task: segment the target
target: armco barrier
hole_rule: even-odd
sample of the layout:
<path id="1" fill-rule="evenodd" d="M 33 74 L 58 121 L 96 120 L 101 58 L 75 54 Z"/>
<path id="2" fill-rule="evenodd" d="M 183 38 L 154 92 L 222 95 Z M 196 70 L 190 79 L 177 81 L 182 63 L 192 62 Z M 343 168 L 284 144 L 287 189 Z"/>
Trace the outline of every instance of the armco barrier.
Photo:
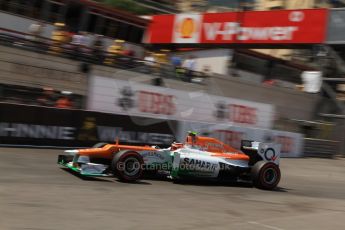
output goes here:
<path id="1" fill-rule="evenodd" d="M 98 142 L 114 142 L 117 137 L 121 143 L 144 145 L 147 144 L 163 146 L 169 146 L 174 140 L 174 130 L 176 127 L 176 122 L 156 119 L 109 114 L 88 111 L 59 109 L 42 107 L 0 103 L 0 144 L 5 145 L 12 145 L 57 146 L 71 147 L 76 146 L 91 146 Z"/>
<path id="2" fill-rule="evenodd" d="M 335 157 L 337 153 L 339 142 L 337 141 L 319 139 L 309 138 L 305 138 L 304 142 L 305 144 L 304 149 L 304 153 L 306 157 L 314 157 L 331 158 Z"/>

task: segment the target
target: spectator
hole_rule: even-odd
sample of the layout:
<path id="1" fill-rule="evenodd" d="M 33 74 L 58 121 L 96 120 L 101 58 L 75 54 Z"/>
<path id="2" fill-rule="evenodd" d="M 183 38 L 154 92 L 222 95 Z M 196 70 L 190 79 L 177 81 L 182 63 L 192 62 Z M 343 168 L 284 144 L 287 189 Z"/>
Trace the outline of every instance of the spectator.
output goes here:
<path id="1" fill-rule="evenodd" d="M 84 36 L 80 33 L 75 33 L 77 34 L 72 35 L 72 42 L 71 40 L 72 47 L 71 47 L 73 51 L 73 56 L 77 58 L 78 58 L 81 47 L 80 47 L 82 43 L 83 37 Z"/>
<path id="2" fill-rule="evenodd" d="M 131 48 L 128 44 L 126 44 L 124 49 L 122 53 L 123 55 L 131 57 L 135 57 L 135 51 L 132 49 Z"/>
<path id="3" fill-rule="evenodd" d="M 87 49 L 90 45 L 90 40 L 88 32 L 84 31 L 83 31 L 79 33 L 83 34 L 82 35 L 81 45 L 85 48 L 87 47 Z M 87 50 L 89 50 L 88 48 Z"/>
<path id="4" fill-rule="evenodd" d="M 93 53 L 94 58 L 95 58 L 97 63 L 103 63 L 104 57 L 104 52 L 105 48 L 104 45 L 103 36 L 101 35 L 96 35 L 96 37 L 92 45 Z"/>
<path id="5" fill-rule="evenodd" d="M 114 64 L 117 57 L 122 54 L 123 50 L 123 45 L 124 41 L 122 40 L 114 40 L 113 44 L 112 45 L 108 47 L 107 53 L 107 57 L 105 61 L 105 64 Z"/>
<path id="6" fill-rule="evenodd" d="M 181 67 L 182 63 L 182 61 L 181 57 L 177 56 L 172 56 L 171 59 L 171 63 L 174 67 L 175 69 L 179 67 Z"/>
<path id="7" fill-rule="evenodd" d="M 55 106 L 56 108 L 69 109 L 73 108 L 73 104 L 71 100 L 69 94 L 70 96 L 71 92 L 65 92 L 63 91 L 61 96 L 60 97 L 56 102 Z"/>
<path id="8" fill-rule="evenodd" d="M 39 41 L 39 39 L 42 35 L 44 28 L 44 24 L 40 22 L 35 22 L 30 25 L 28 30 L 30 35 L 30 40 L 35 41 Z"/>
<path id="9" fill-rule="evenodd" d="M 152 52 L 146 52 L 146 56 L 144 58 L 145 64 L 147 68 L 146 67 L 147 71 L 145 72 L 152 73 L 154 70 L 154 66 L 155 68 L 156 62 L 155 57 L 154 57 Z"/>
<path id="10" fill-rule="evenodd" d="M 133 57 L 135 56 L 135 52 L 133 50 L 130 49 L 126 50 L 125 50 L 121 53 L 126 56 Z"/>
<path id="11" fill-rule="evenodd" d="M 195 57 L 191 55 L 192 56 L 190 56 L 183 62 L 182 66 L 185 70 L 185 80 L 189 82 L 191 82 L 192 76 L 193 78 L 193 73 L 196 69 L 196 64 Z"/>
<path id="12" fill-rule="evenodd" d="M 78 58 L 80 58 L 80 56 L 86 53 L 87 53 L 88 50 L 86 48 L 88 45 L 88 40 L 87 33 L 85 32 L 80 32 L 78 33 L 73 35 L 72 38 L 71 44 L 73 45 L 72 48 L 74 52 L 74 56 Z"/>
<path id="13" fill-rule="evenodd" d="M 42 106 L 53 107 L 55 104 L 55 93 L 53 89 L 54 88 L 49 87 L 45 87 L 44 89 L 43 87 L 43 92 L 42 94 L 37 100 L 38 105 Z"/>
<path id="14" fill-rule="evenodd" d="M 169 51 L 170 50 L 161 49 L 160 52 L 158 52 L 154 54 L 155 56 L 156 62 L 160 64 L 168 64 L 169 62 L 168 55 L 167 55 Z"/>
<path id="15" fill-rule="evenodd" d="M 182 67 L 182 61 L 181 57 L 177 56 L 172 56 L 171 59 L 171 63 L 173 66 L 175 71 L 175 75 L 177 78 L 181 78 L 182 75 L 183 77 L 184 69 Z"/>
<path id="16" fill-rule="evenodd" d="M 171 69 L 169 69 L 169 65 L 168 64 L 169 62 L 168 55 L 167 55 L 170 50 L 162 49 L 159 52 L 155 53 L 154 54 L 155 59 L 156 63 L 155 68 L 156 68 L 155 73 L 162 76 L 167 76 L 170 72 L 171 74 Z"/>
<path id="17" fill-rule="evenodd" d="M 76 45 L 74 46 L 79 46 L 83 45 L 84 39 L 84 35 L 81 31 L 80 33 L 77 33 L 72 36 L 72 39 L 71 44 Z"/>
<path id="18" fill-rule="evenodd" d="M 134 50 L 133 50 L 129 44 L 124 44 L 122 49 L 121 56 L 122 54 L 121 58 L 118 58 L 117 60 L 122 67 L 127 68 L 136 68 L 136 64 L 135 59 L 134 60 L 136 54 Z"/>
<path id="19" fill-rule="evenodd" d="M 50 49 L 53 53 L 62 53 L 62 46 L 67 43 L 70 38 L 69 39 L 69 34 L 66 30 L 65 24 L 63 23 L 56 23 L 54 24 L 56 28 L 55 31 L 52 32 L 52 41 L 53 39 L 52 45 Z"/>

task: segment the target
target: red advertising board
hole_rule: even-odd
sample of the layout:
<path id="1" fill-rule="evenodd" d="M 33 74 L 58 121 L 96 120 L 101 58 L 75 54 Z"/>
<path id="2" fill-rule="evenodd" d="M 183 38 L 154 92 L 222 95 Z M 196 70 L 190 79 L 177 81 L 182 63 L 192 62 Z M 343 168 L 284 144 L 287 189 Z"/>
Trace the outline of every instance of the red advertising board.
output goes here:
<path id="1" fill-rule="evenodd" d="M 252 11 L 240 12 L 218 13 L 194 14 L 162 15 L 152 17 L 152 22 L 149 27 L 147 37 L 145 42 L 155 44 L 171 43 L 220 44 L 235 44 L 239 43 L 250 44 L 307 44 L 322 43 L 325 41 L 328 13 L 328 9 L 309 9 L 305 10 L 287 10 L 265 11 Z"/>
<path id="2" fill-rule="evenodd" d="M 147 34 L 149 41 L 149 43 L 171 43 L 172 41 L 172 26 L 174 23 L 174 19 L 175 19 L 174 15 L 157 15 L 152 17 L 152 20 L 148 30 L 147 29 Z"/>

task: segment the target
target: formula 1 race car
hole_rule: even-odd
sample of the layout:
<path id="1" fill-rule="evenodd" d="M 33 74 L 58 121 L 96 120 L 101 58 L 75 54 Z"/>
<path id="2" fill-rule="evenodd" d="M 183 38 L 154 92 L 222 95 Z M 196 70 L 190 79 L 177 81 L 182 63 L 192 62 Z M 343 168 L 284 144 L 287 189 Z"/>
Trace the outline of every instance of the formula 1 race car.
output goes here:
<path id="1" fill-rule="evenodd" d="M 84 176 L 116 176 L 121 180 L 125 182 L 132 182 L 142 179 L 144 172 L 149 171 L 156 173 L 165 173 L 174 180 L 191 179 L 208 179 L 225 180 L 246 181 L 253 182 L 254 186 L 263 189 L 274 189 L 280 181 L 281 174 L 279 169 L 280 151 L 280 146 L 272 143 L 263 143 L 245 140 L 241 142 L 241 151 L 235 149 L 214 138 L 198 136 L 194 133 L 189 133 L 186 139 L 185 143 L 172 143 L 170 148 L 160 149 L 154 146 L 141 146 L 121 145 L 117 142 L 113 144 L 100 143 L 89 149 L 70 150 L 66 150 L 64 155 L 59 155 L 58 160 L 58 164 L 62 165 Z"/>

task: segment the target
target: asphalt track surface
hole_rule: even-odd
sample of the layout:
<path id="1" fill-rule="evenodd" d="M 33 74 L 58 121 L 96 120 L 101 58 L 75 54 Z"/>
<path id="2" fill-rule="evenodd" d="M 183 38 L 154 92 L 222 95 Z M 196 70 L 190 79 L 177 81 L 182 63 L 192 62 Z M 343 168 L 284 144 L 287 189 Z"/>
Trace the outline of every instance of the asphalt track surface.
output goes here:
<path id="1" fill-rule="evenodd" d="M 56 163 L 56 157 L 62 150 L 0 148 L 0 230 L 14 229 L 32 230 L 79 229 L 87 230 L 106 229 L 243 229 L 267 230 L 308 229 L 345 229 L 345 159 L 332 160 L 328 159 L 281 159 L 282 180 L 279 189 L 275 191 L 267 191 L 259 190 L 248 185 L 234 185 L 213 183 L 175 184 L 167 180 L 157 180 L 149 179 L 133 184 L 122 183 L 113 178 L 84 180 L 59 167 Z"/>

